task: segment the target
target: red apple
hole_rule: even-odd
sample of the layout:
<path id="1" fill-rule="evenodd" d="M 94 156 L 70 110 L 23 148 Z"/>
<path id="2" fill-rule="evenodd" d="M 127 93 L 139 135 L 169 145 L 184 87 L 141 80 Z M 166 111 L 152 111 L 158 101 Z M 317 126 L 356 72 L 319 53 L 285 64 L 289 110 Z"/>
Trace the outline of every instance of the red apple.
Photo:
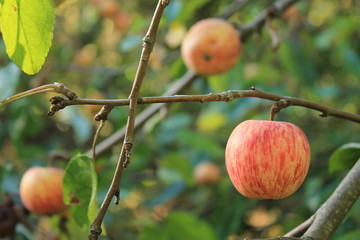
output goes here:
<path id="1" fill-rule="evenodd" d="M 296 191 L 303 182 L 307 174 L 310 163 L 310 148 L 307 138 L 304 133 L 299 127 L 287 122 L 256 120 L 249 120 L 241 123 L 234 129 L 229 138 L 227 143 L 225 156 L 226 162 L 226 167 L 231 181 L 237 190 L 243 195 L 249 198 L 260 199 L 279 199 L 287 197 Z"/>
<path id="2" fill-rule="evenodd" d="M 196 183 L 201 184 L 214 184 L 218 182 L 220 178 L 220 171 L 219 167 L 215 164 L 210 162 L 202 162 L 197 165 L 196 166 L 194 170 L 194 176 Z"/>
<path id="3" fill-rule="evenodd" d="M 188 68 L 191 69 L 197 73 L 203 75 L 219 74 L 227 71 L 235 65 L 241 53 L 241 43 L 239 33 L 235 27 L 225 20 L 217 18 L 208 18 L 210 19 L 205 19 L 198 22 L 192 26 L 184 38 L 182 44 L 181 51 L 183 59 Z"/>
<path id="4" fill-rule="evenodd" d="M 51 167 L 32 167 L 25 172 L 21 180 L 20 185 L 20 196 L 23 203 L 26 208 L 30 211 L 34 213 L 41 214 L 53 214 L 58 213 L 65 209 L 65 205 L 63 201 L 62 181 L 64 174 L 64 170 L 62 169 Z"/>

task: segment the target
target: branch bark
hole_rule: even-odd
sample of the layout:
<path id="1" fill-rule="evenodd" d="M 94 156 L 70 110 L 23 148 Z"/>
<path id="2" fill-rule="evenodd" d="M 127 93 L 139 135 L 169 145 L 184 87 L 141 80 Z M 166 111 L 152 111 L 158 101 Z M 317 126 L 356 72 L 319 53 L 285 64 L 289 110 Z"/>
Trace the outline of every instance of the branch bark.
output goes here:
<path id="1" fill-rule="evenodd" d="M 360 159 L 353 167 L 334 192 L 327 200 L 317 211 L 314 217 L 313 222 L 309 228 L 302 237 L 302 239 L 309 240 L 325 240 L 330 239 L 347 214 L 351 208 L 356 202 L 360 195 Z"/>

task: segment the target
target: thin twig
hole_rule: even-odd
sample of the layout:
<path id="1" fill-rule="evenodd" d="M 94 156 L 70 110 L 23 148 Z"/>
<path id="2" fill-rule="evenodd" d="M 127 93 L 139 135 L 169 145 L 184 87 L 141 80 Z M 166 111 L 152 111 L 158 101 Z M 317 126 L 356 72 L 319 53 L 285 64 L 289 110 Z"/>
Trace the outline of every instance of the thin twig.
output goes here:
<path id="1" fill-rule="evenodd" d="M 95 162 L 96 156 L 96 143 L 99 135 L 101 131 L 105 124 L 105 120 L 101 120 L 100 123 L 100 124 L 97 129 L 93 140 L 92 149 L 92 161 Z"/>
<path id="2" fill-rule="evenodd" d="M 312 216 L 302 223 L 287 233 L 282 236 L 287 237 L 299 237 L 304 234 L 309 227 L 310 227 L 313 222 L 314 218 L 314 215 Z"/>
<path id="3" fill-rule="evenodd" d="M 355 122 L 360 123 L 360 115 L 355 114 L 336 109 L 328 106 L 304 99 L 276 94 L 271 93 L 259 90 L 253 87 L 252 90 L 229 90 L 225 92 L 196 95 L 180 95 L 168 96 L 146 97 L 137 98 L 137 104 L 173 103 L 186 102 L 199 102 L 203 103 L 208 102 L 229 102 L 239 98 L 249 97 L 258 98 L 275 101 L 275 108 L 273 107 L 275 113 L 283 108 L 290 106 L 299 106 L 319 111 L 321 117 L 326 117 L 330 116 L 344 119 Z M 84 99 L 78 98 L 73 100 L 65 100 L 61 103 L 67 105 L 92 104 L 96 104 L 100 105 L 105 104 L 112 107 L 119 106 L 130 105 L 130 99 L 118 99 L 106 100 Z"/>

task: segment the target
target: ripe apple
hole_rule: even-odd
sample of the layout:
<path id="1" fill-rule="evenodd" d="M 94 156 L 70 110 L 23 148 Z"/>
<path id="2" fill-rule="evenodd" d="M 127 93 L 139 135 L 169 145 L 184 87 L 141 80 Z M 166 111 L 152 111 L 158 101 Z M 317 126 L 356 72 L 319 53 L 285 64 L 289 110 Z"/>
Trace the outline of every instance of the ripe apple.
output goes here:
<path id="1" fill-rule="evenodd" d="M 197 164 L 194 170 L 194 176 L 196 183 L 201 184 L 213 184 L 218 182 L 220 178 L 220 171 L 219 167 L 215 164 L 210 162 L 202 162 L 198 164 Z"/>
<path id="2" fill-rule="evenodd" d="M 235 65 L 241 52 L 241 43 L 239 33 L 234 26 L 225 20 L 217 18 L 208 18 L 200 21 L 193 25 L 185 36 L 182 43 L 181 52 L 184 61 L 188 68 L 191 69 L 197 73 L 203 75 L 219 74 L 227 71 Z"/>
<path id="3" fill-rule="evenodd" d="M 30 211 L 34 213 L 41 214 L 53 214 L 58 213 L 65 209 L 65 205 L 63 201 L 63 197 L 62 182 L 64 174 L 64 170 L 62 169 L 51 167 L 40 167 L 36 166 L 29 169 L 25 172 L 21 180 L 20 185 L 20 196 L 23 203 L 26 208 Z"/>
<path id="4" fill-rule="evenodd" d="M 310 163 L 310 149 L 308 141 L 304 133 L 299 127 L 287 122 L 258 120 L 249 120 L 241 123 L 234 129 L 229 138 L 226 147 L 225 159 L 227 171 L 231 181 L 237 190 L 243 195 L 249 198 L 260 199 L 279 199 L 287 197 L 296 191 L 300 186 L 306 177 Z"/>

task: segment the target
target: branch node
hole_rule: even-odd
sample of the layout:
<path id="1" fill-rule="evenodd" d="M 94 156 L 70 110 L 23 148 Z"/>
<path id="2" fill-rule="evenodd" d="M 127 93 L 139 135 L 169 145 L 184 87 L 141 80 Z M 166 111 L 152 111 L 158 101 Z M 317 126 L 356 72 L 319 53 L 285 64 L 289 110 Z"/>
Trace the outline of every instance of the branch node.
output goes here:
<path id="1" fill-rule="evenodd" d="M 56 92 L 60 93 L 66 96 L 69 100 L 73 100 L 73 99 L 77 98 L 77 97 L 76 93 L 73 92 L 68 89 L 64 84 L 55 82 L 55 84 L 54 82 Z"/>
<path id="2" fill-rule="evenodd" d="M 230 102 L 234 100 L 235 98 L 233 94 L 233 91 L 230 90 L 226 92 L 226 100 L 224 101 L 229 102 Z"/>
<path id="3" fill-rule="evenodd" d="M 291 105 L 291 99 L 287 98 L 283 98 L 285 99 L 280 99 L 279 101 L 275 102 L 271 108 L 270 113 L 270 121 L 273 121 L 275 116 L 275 114 L 279 113 L 281 109 L 286 108 Z"/>
<path id="4" fill-rule="evenodd" d="M 143 104 L 144 102 L 143 98 L 141 97 L 139 97 L 137 101 L 138 104 Z"/>
<path id="5" fill-rule="evenodd" d="M 102 232 L 102 230 L 100 226 L 96 224 L 92 224 L 94 225 L 91 225 L 90 233 L 88 237 L 89 240 L 93 240 L 94 238 L 94 240 L 98 239 L 98 236 L 100 236 Z"/>
<path id="6" fill-rule="evenodd" d="M 118 190 L 116 190 L 114 194 L 115 198 L 116 198 L 115 201 L 115 205 L 118 205 L 120 201 L 120 191 Z"/>
<path id="7" fill-rule="evenodd" d="M 145 44 L 149 44 L 151 47 L 154 43 L 154 41 L 152 41 L 151 36 L 148 34 L 146 34 L 146 35 L 143 39 L 144 46 Z"/>
<path id="8" fill-rule="evenodd" d="M 65 99 L 59 96 L 55 96 L 51 98 L 49 100 L 51 104 L 49 112 L 48 111 L 47 116 L 52 116 L 58 111 L 66 107 Z"/>
<path id="9" fill-rule="evenodd" d="M 113 108 L 113 107 L 108 105 L 104 105 L 96 115 L 94 116 L 94 120 L 97 121 L 107 120 L 108 118 L 108 116 Z"/>
<path id="10" fill-rule="evenodd" d="M 169 5 L 170 4 L 170 0 L 162 0 L 161 3 L 163 7 L 165 7 Z"/>
<path id="11" fill-rule="evenodd" d="M 324 113 L 319 114 L 319 116 L 324 118 L 329 116 L 330 115 L 326 112 L 322 112 Z"/>
<path id="12" fill-rule="evenodd" d="M 126 167 L 130 164 L 131 150 L 133 145 L 131 144 L 133 143 L 128 142 L 124 144 L 124 148 L 125 160 L 123 164 L 123 167 L 126 168 L 128 168 Z"/>

